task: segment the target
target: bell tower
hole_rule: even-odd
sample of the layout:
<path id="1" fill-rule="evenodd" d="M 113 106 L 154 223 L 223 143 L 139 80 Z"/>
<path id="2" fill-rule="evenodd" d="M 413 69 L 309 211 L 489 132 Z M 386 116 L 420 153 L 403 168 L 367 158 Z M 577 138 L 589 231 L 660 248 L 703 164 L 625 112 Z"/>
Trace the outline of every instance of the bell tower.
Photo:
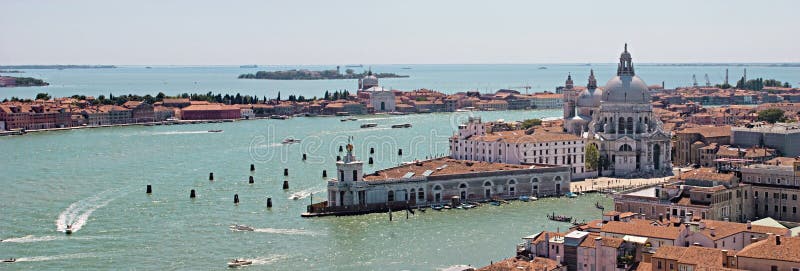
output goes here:
<path id="1" fill-rule="evenodd" d="M 596 89 L 597 87 L 597 81 L 594 75 L 593 70 L 592 68 L 590 71 L 590 75 L 588 80 L 587 89 Z"/>

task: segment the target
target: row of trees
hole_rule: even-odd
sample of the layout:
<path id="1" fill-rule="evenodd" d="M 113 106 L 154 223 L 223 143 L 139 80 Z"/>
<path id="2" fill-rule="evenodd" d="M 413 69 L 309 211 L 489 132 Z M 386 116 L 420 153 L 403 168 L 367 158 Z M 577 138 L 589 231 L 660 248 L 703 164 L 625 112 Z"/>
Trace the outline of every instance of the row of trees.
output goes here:
<path id="1" fill-rule="evenodd" d="M 205 93 L 184 93 L 174 96 L 169 96 L 160 91 L 156 96 L 131 94 L 116 96 L 112 93 L 107 96 L 103 95 L 99 95 L 92 103 L 96 105 L 121 105 L 128 101 L 143 101 L 151 104 L 162 101 L 166 98 L 180 98 L 189 99 L 192 101 L 205 101 L 214 103 L 235 104 L 249 104 L 266 103 L 272 101 L 265 96 L 260 97 L 253 95 L 241 95 L 239 92 L 234 95 L 209 92 Z M 332 93 L 326 90 L 324 100 L 330 100 L 347 99 L 351 94 L 346 90 L 338 90 Z M 319 98 L 315 96 L 308 98 L 302 95 L 289 95 L 288 101 L 297 102 L 306 102 L 318 100 Z M 31 102 L 31 99 L 21 99 L 17 97 L 11 97 L 10 99 L 6 98 L 2 102 Z M 35 100 L 49 100 L 53 98 L 47 93 L 37 93 Z M 70 97 L 79 100 L 86 100 L 86 95 L 74 95 Z M 275 100 L 281 101 L 281 94 L 279 91 Z"/>
<path id="2" fill-rule="evenodd" d="M 769 79 L 765 80 L 762 78 L 758 78 L 744 81 L 746 80 L 743 76 L 736 84 L 736 88 L 741 89 L 745 89 L 757 91 L 761 91 L 765 87 L 783 87 L 790 88 L 792 85 L 787 82 L 781 83 L 783 82 L 773 79 Z"/>

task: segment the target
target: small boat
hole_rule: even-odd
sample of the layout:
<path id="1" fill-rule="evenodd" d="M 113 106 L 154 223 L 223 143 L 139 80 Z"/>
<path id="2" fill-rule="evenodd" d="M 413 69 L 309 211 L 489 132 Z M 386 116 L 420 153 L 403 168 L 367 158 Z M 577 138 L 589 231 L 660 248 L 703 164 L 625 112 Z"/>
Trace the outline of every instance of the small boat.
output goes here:
<path id="1" fill-rule="evenodd" d="M 530 198 L 529 196 L 522 195 L 524 196 L 520 196 L 519 199 L 520 201 L 527 202 L 531 199 Z"/>
<path id="2" fill-rule="evenodd" d="M 389 112 L 389 115 L 407 115 L 407 113 L 394 111 L 393 112 Z"/>
<path id="3" fill-rule="evenodd" d="M 547 67 L 541 66 L 543 67 L 539 67 L 538 69 L 543 70 L 543 69 L 547 69 Z"/>
<path id="4" fill-rule="evenodd" d="M 255 65 L 240 65 L 240 68 L 256 68 L 259 66 Z"/>
<path id="5" fill-rule="evenodd" d="M 532 201 L 536 201 L 539 199 L 537 197 L 531 196 L 530 199 Z"/>
<path id="6" fill-rule="evenodd" d="M 147 69 L 152 69 L 152 67 L 148 66 L 144 67 Z"/>
<path id="7" fill-rule="evenodd" d="M 578 195 L 572 192 L 567 192 L 565 195 L 566 197 L 571 198 L 576 198 L 577 196 Z"/>
<path id="8" fill-rule="evenodd" d="M 497 201 L 491 201 L 490 204 L 494 206 L 500 206 L 501 204 L 501 202 Z"/>
<path id="9" fill-rule="evenodd" d="M 431 209 L 435 210 L 440 211 L 443 209 L 443 206 L 438 204 L 434 205 L 433 206 L 432 204 Z"/>
<path id="10" fill-rule="evenodd" d="M 443 208 L 447 210 L 452 209 L 452 208 L 449 204 L 445 204 Z"/>
<path id="11" fill-rule="evenodd" d="M 229 229 L 236 231 L 252 231 L 256 230 L 252 227 L 244 225 L 235 224 L 228 227 L 231 228 Z"/>
<path id="12" fill-rule="evenodd" d="M 471 209 L 476 207 L 475 205 L 469 204 L 462 204 L 463 209 Z"/>
<path id="13" fill-rule="evenodd" d="M 207 132 L 212 133 L 219 133 L 224 131 L 222 130 L 210 130 Z"/>
<path id="14" fill-rule="evenodd" d="M 561 222 L 565 222 L 569 223 L 572 222 L 573 219 L 574 218 L 561 215 L 555 215 L 555 213 L 551 214 L 553 215 L 547 215 L 548 219 L 555 221 Z"/>
<path id="15" fill-rule="evenodd" d="M 365 123 L 367 124 L 363 124 L 359 127 L 364 128 L 368 128 L 377 127 L 378 124 L 376 123 Z"/>
<path id="16" fill-rule="evenodd" d="M 412 125 L 408 123 L 404 123 L 406 124 L 399 124 L 391 125 L 391 128 L 410 128 Z"/>
<path id="17" fill-rule="evenodd" d="M 604 210 L 604 205 L 603 207 L 600 203 L 599 205 L 599 202 L 596 202 L 595 206 L 597 209 Z"/>
<path id="18" fill-rule="evenodd" d="M 67 226 L 64 232 L 66 232 L 64 233 L 68 235 L 72 234 L 73 230 L 72 229 L 72 225 L 67 225 Z"/>
<path id="19" fill-rule="evenodd" d="M 10 258 L 6 259 L 3 259 L 2 262 L 7 263 L 13 263 L 17 261 L 17 259 L 15 258 Z"/>
<path id="20" fill-rule="evenodd" d="M 302 141 L 299 139 L 295 139 L 290 137 L 285 139 L 280 143 L 285 144 L 290 144 L 299 143 Z"/>
<path id="21" fill-rule="evenodd" d="M 232 259 L 228 264 L 228 266 L 233 268 L 235 267 L 239 267 L 243 266 L 250 265 L 253 263 L 251 260 L 239 259 Z"/>

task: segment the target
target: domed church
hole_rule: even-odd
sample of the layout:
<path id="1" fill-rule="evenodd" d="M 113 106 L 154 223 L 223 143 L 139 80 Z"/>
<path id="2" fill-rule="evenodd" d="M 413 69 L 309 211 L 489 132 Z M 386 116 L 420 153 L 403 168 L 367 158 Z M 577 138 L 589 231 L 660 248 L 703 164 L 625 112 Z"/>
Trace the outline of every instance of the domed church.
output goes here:
<path id="1" fill-rule="evenodd" d="M 627 51 L 627 43 L 618 63 L 617 75 L 610 79 L 602 89 L 598 89 L 592 71 L 587 88 L 575 97 L 575 116 L 564 121 L 568 132 L 579 133 L 586 139 L 586 144 L 596 146 L 600 154 L 601 176 L 660 176 L 669 175 L 672 171 L 670 151 L 671 147 L 670 134 L 662 129 L 662 123 L 653 113 L 648 86 L 642 79 L 635 75 L 631 54 Z"/>

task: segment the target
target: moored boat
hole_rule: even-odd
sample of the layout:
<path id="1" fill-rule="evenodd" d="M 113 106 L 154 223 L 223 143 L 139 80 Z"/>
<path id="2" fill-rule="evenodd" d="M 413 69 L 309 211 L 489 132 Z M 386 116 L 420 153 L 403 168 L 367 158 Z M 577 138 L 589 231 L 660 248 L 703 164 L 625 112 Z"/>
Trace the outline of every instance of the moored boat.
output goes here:
<path id="1" fill-rule="evenodd" d="M 272 115 L 271 114 L 270 119 L 278 119 L 285 120 L 289 118 L 289 116 L 285 115 Z"/>
<path id="2" fill-rule="evenodd" d="M 443 209 L 443 206 L 438 204 L 434 205 L 433 206 L 432 204 L 431 209 L 435 210 L 440 211 Z"/>
<path id="3" fill-rule="evenodd" d="M 359 127 L 364 128 L 368 128 L 377 127 L 378 124 L 376 123 L 365 123 L 367 124 L 363 124 Z"/>
<path id="4" fill-rule="evenodd" d="M 530 198 L 529 196 L 522 195 L 524 196 L 520 196 L 519 199 L 520 201 L 527 202 L 531 199 Z"/>
<path id="5" fill-rule="evenodd" d="M 15 258 L 9 258 L 7 259 L 3 259 L 2 262 L 7 263 L 12 263 L 16 262 L 17 259 Z"/>
<path id="6" fill-rule="evenodd" d="M 253 263 L 251 260 L 241 259 L 232 259 L 228 264 L 229 267 L 239 267 L 243 266 L 250 265 Z"/>
<path id="7" fill-rule="evenodd" d="M 209 133 L 216 133 L 223 132 L 223 130 L 208 130 Z"/>

